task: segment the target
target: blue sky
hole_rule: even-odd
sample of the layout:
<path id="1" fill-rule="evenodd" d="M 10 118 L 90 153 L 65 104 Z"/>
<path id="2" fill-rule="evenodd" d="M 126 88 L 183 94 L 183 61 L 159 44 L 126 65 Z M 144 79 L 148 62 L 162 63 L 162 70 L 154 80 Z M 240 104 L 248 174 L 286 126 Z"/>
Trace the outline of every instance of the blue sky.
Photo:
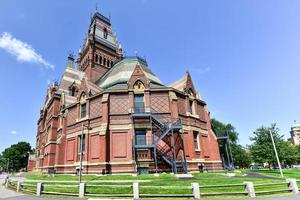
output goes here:
<path id="1" fill-rule="evenodd" d="M 294 120 L 300 120 L 300 76 L 300 1 L 294 0 L 234 0 L 218 1 L 210 0 L 204 1 L 196 0 L 184 1 L 164 0 L 129 0 L 119 1 L 115 0 L 63 1 L 32 1 L 2 0 L 0 4 L 0 37 L 16 44 L 12 46 L 0 41 L 0 84 L 2 88 L 0 103 L 1 107 L 0 124 L 0 151 L 14 143 L 24 139 L 34 145 L 36 132 L 36 124 L 39 114 L 39 110 L 43 103 L 48 82 L 59 80 L 66 64 L 66 60 L 69 50 L 77 52 L 87 31 L 91 14 L 95 9 L 96 3 L 101 13 L 107 16 L 111 13 L 113 27 L 127 55 L 134 55 L 136 51 L 141 56 L 146 56 L 151 69 L 166 85 L 182 77 L 187 69 L 191 72 L 194 83 L 208 105 L 212 116 L 224 122 L 231 122 L 240 134 L 240 143 L 247 144 L 252 133 L 259 126 L 277 122 L 282 134 L 289 136 L 289 129 Z"/>

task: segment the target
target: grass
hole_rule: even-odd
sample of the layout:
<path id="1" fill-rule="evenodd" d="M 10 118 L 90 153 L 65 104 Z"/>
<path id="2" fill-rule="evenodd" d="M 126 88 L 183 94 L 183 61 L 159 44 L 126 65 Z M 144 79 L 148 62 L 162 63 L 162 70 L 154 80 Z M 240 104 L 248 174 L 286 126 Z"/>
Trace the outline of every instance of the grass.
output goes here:
<path id="1" fill-rule="evenodd" d="M 249 172 L 253 172 L 258 173 L 262 175 L 276 177 L 281 177 L 279 169 L 270 169 L 272 170 L 266 169 L 261 169 L 255 170 L 245 169 L 247 170 L 242 170 L 244 173 Z M 293 178 L 300 179 L 300 169 L 283 169 L 283 172 L 284 178 Z"/>
<path id="2" fill-rule="evenodd" d="M 197 173 L 193 174 L 195 180 L 178 180 L 173 174 L 160 174 L 159 176 L 155 176 L 152 174 L 135 176 L 127 175 L 109 175 L 105 176 L 85 175 L 84 174 L 83 179 L 86 183 L 86 194 L 101 194 L 105 195 L 110 194 L 114 195 L 121 194 L 132 194 L 132 180 L 146 180 L 149 182 L 140 182 L 140 194 L 153 194 L 157 195 L 162 194 L 192 194 L 192 188 L 185 188 L 185 186 L 191 186 L 191 184 L 195 182 L 199 183 L 200 187 L 204 186 L 203 188 L 200 188 L 202 194 L 216 193 L 219 192 L 244 192 L 244 186 L 242 185 L 245 181 L 249 181 L 255 184 L 281 182 L 284 180 L 267 178 L 247 178 L 243 176 L 246 170 L 237 172 L 237 177 L 229 177 L 223 173 Z M 71 181 L 78 181 L 78 177 L 70 175 L 57 175 L 54 177 L 48 177 L 47 175 L 39 174 L 29 174 L 25 177 L 30 180 L 34 180 Z M 79 194 L 79 187 L 57 187 L 57 184 L 65 184 L 63 183 L 45 183 L 44 191 L 48 191 Z M 282 185 L 260 186 L 255 187 L 256 191 L 274 190 L 287 189 L 287 184 Z M 216 185 L 228 185 L 230 184 L 242 184 L 238 186 L 222 187 L 205 187 L 205 186 Z M 180 186 L 175 188 L 149 188 L 149 186 Z M 101 182 L 101 180 L 116 180 L 128 181 L 126 182 Z M 25 186 L 26 189 L 35 190 L 35 186 Z M 67 185 L 79 185 L 75 182 L 73 183 L 64 183 Z M 223 198 L 227 197 L 231 199 L 232 195 L 224 195 Z M 236 197 L 245 197 L 245 195 L 234 195 Z M 116 188 L 109 187 L 112 185 L 120 186 Z M 289 174 L 292 176 L 294 172 Z M 29 183 L 33 185 L 37 183 Z M 209 197 L 210 200 L 213 197 Z"/>

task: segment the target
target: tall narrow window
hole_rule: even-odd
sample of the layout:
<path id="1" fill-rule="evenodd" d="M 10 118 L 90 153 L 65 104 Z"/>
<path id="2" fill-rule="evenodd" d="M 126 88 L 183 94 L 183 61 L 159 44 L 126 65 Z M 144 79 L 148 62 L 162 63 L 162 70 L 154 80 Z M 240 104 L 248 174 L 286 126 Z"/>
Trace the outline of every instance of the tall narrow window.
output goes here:
<path id="1" fill-rule="evenodd" d="M 86 116 L 86 103 L 82 103 L 84 104 L 81 104 L 81 118 L 87 117 Z"/>
<path id="2" fill-rule="evenodd" d="M 194 145 L 195 151 L 200 151 L 200 147 L 199 136 L 198 132 L 194 131 L 193 134 Z"/>
<path id="3" fill-rule="evenodd" d="M 104 66 L 106 66 L 106 58 L 102 59 L 104 60 L 103 63 Z"/>
<path id="4" fill-rule="evenodd" d="M 95 58 L 95 62 L 98 63 L 98 55 L 96 53 Z"/>
<path id="5" fill-rule="evenodd" d="M 85 118 L 87 114 L 87 110 L 86 97 L 85 93 L 82 93 L 81 97 L 80 98 L 80 118 Z"/>
<path id="6" fill-rule="evenodd" d="M 134 112 L 137 113 L 143 113 L 145 112 L 144 101 L 144 95 L 138 94 L 140 95 L 134 95 Z"/>
<path id="7" fill-rule="evenodd" d="M 102 64 L 102 56 L 100 56 L 99 61 L 100 64 Z"/>
<path id="8" fill-rule="evenodd" d="M 78 151 L 79 155 L 80 153 L 81 148 L 80 150 L 81 147 L 79 146 L 82 145 L 82 151 L 84 154 L 85 150 L 85 135 L 83 134 L 84 135 L 79 135 Z"/>
<path id="9" fill-rule="evenodd" d="M 192 115 L 193 111 L 193 101 L 191 100 L 189 100 L 189 111 Z"/>
<path id="10" fill-rule="evenodd" d="M 146 130 L 136 130 L 135 133 L 135 144 L 138 145 L 145 145 L 147 144 L 146 139 Z"/>
<path id="11" fill-rule="evenodd" d="M 107 29 L 105 28 L 104 27 L 103 34 L 104 38 L 107 39 L 108 33 Z"/>

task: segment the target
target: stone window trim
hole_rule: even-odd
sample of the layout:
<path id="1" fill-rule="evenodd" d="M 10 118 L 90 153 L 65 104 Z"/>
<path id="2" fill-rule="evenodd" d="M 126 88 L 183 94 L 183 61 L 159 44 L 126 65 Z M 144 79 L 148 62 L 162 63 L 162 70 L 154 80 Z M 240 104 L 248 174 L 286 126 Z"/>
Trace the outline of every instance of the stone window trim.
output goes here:
<path id="1" fill-rule="evenodd" d="M 201 150 L 201 148 L 199 136 L 199 132 L 197 131 L 193 131 L 193 136 L 194 146 L 195 152 L 200 152 Z"/>
<path id="2" fill-rule="evenodd" d="M 88 116 L 89 109 L 88 111 L 89 105 L 89 100 L 88 102 L 87 97 L 85 93 L 86 92 L 82 92 L 80 98 L 78 108 L 79 108 L 78 111 L 78 117 L 76 121 L 79 122 L 87 119 L 89 115 Z"/>

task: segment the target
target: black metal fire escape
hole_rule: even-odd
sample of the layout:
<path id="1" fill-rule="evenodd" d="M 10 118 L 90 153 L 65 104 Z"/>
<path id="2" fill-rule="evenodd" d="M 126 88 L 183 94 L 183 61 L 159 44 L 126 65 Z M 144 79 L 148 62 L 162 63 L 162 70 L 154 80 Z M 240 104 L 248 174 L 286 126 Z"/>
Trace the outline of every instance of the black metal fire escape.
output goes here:
<path id="1" fill-rule="evenodd" d="M 159 113 L 149 112 L 140 112 L 140 109 L 136 109 L 132 111 L 132 117 L 134 125 L 136 119 L 149 119 L 149 123 L 151 124 L 152 139 L 152 143 L 144 146 L 152 150 L 153 154 L 156 171 L 158 170 L 158 160 L 167 164 L 171 169 L 173 173 L 187 173 L 187 166 L 184 145 L 182 137 L 182 133 L 180 131 L 182 128 L 181 120 L 179 119 L 173 120 L 169 119 L 165 119 L 159 118 Z M 134 146 L 134 153 L 136 148 L 140 148 L 140 146 Z"/>

